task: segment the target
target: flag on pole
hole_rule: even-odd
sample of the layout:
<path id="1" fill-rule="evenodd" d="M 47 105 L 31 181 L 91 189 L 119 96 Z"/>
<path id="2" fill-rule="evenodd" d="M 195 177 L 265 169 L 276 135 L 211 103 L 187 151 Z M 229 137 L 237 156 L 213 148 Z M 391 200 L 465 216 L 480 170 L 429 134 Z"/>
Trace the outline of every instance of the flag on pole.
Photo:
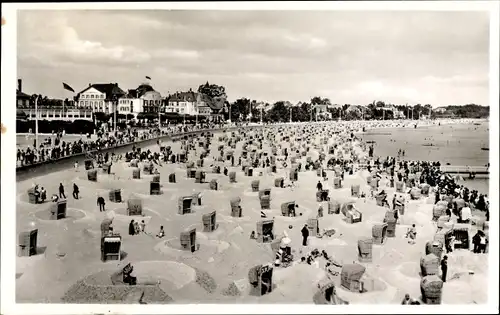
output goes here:
<path id="1" fill-rule="evenodd" d="M 63 82 L 63 88 L 74 93 L 75 93 L 75 90 L 67 84 Z"/>
<path id="2" fill-rule="evenodd" d="M 146 79 L 151 80 L 151 77 L 147 76 L 145 76 Z"/>

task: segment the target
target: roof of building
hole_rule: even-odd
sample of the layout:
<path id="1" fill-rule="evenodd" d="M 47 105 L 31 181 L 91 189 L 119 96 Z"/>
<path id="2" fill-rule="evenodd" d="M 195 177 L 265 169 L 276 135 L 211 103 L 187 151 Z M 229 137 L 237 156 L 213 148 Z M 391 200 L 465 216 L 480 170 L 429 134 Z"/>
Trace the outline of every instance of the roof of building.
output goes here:
<path id="1" fill-rule="evenodd" d="M 107 100 L 111 100 L 114 96 L 120 97 L 125 95 L 126 93 L 120 88 L 119 87 L 117 83 L 106 83 L 104 84 L 92 84 L 90 85 L 82 91 L 78 93 L 78 96 L 83 93 L 92 88 L 93 88 L 105 94 Z"/>
<path id="2" fill-rule="evenodd" d="M 177 92 L 169 96 L 169 101 L 180 102 L 178 101 L 189 102 L 193 102 L 197 100 L 197 96 L 195 92 L 191 91 L 187 91 L 189 92 Z"/>
<path id="3" fill-rule="evenodd" d="M 223 108 L 224 102 L 224 98 L 212 98 L 205 94 L 195 92 L 191 90 L 186 92 L 178 92 L 169 96 L 168 99 L 169 101 L 178 102 L 182 101 L 183 102 L 194 102 L 198 100 L 198 99 L 203 102 L 214 111 L 218 111 Z"/>
<path id="4" fill-rule="evenodd" d="M 139 86 L 136 90 L 137 92 L 137 97 L 139 97 L 139 98 L 148 92 L 150 92 L 155 91 L 153 87 L 151 85 L 144 83 L 140 85 Z"/>
<path id="5" fill-rule="evenodd" d="M 21 91 L 17 90 L 16 91 L 16 98 L 26 99 L 30 99 L 31 97 L 31 96 Z"/>

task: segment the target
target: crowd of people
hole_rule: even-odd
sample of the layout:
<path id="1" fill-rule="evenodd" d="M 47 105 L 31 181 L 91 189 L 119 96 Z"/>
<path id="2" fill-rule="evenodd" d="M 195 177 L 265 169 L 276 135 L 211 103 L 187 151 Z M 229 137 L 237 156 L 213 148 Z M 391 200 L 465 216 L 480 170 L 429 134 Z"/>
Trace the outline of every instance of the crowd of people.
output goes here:
<path id="1" fill-rule="evenodd" d="M 33 144 L 25 148 L 18 147 L 17 152 L 17 160 L 16 158 L 17 167 L 40 163 L 50 160 L 55 160 L 69 156 L 86 152 L 99 151 L 111 147 L 164 136 L 205 129 L 213 129 L 222 127 L 222 125 L 208 122 L 204 122 L 197 125 L 171 124 L 167 125 L 160 131 L 158 127 L 145 130 L 131 129 L 127 129 L 123 131 L 106 133 L 102 128 L 96 132 L 97 139 L 93 140 L 90 134 L 88 134 L 75 141 L 65 141 L 63 132 L 58 132 L 49 137 L 46 137 L 42 142 L 37 144 L 35 139 L 33 139 Z"/>

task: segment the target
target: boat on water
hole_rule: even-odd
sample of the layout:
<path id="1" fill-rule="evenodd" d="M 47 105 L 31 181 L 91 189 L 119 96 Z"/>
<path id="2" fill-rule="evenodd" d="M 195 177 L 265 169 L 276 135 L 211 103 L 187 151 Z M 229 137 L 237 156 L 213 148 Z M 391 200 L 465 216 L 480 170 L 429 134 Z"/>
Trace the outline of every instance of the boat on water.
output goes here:
<path id="1" fill-rule="evenodd" d="M 489 148 L 487 147 L 482 147 L 481 150 L 489 151 Z"/>
<path id="2" fill-rule="evenodd" d="M 481 123 L 474 123 L 474 125 L 481 125 Z"/>

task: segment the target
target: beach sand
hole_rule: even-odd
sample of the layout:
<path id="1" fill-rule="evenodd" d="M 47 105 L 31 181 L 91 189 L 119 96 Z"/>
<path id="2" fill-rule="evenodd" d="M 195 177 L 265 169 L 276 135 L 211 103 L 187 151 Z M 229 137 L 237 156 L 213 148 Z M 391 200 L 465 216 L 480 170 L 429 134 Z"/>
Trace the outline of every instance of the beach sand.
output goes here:
<path id="1" fill-rule="evenodd" d="M 318 178 L 315 171 L 300 171 L 295 189 L 274 187 L 274 179 L 279 176 L 288 177 L 288 169 L 278 169 L 278 174 L 271 174 L 265 169 L 254 169 L 254 177 L 246 177 L 240 167 L 228 167 L 229 171 L 237 171 L 237 183 L 232 183 L 222 174 L 213 174 L 209 167 L 213 157 L 205 158 L 206 180 L 218 179 L 220 191 L 210 191 L 208 184 L 196 184 L 193 179 L 187 179 L 185 165 L 167 164 L 160 168 L 163 195 L 149 196 L 149 182 L 152 176 L 141 174 L 142 179 L 132 179 L 132 170 L 126 163 L 120 162 L 112 166 L 112 176 L 99 173 L 97 182 L 89 182 L 84 169 L 62 171 L 31 180 L 17 183 L 17 232 L 36 227 L 38 231 L 38 247 L 46 247 L 43 254 L 30 257 L 17 257 L 16 272 L 21 275 L 16 281 L 16 302 L 38 303 L 42 302 L 59 303 L 66 292 L 80 280 L 88 278 L 89 284 L 94 274 L 107 275 L 129 262 L 137 264 L 139 276 L 162 280 L 160 288 L 177 303 L 313 303 L 317 283 L 325 278 L 324 271 L 308 264 L 275 270 L 273 280 L 276 287 L 272 293 L 259 298 L 245 294 L 237 297 L 224 295 L 225 290 L 234 282 L 245 291 L 248 286 L 248 270 L 256 265 L 275 261 L 269 244 L 258 243 L 248 237 L 256 228 L 256 222 L 261 220 L 258 193 L 251 191 L 251 180 L 260 179 L 260 189 L 271 188 L 271 210 L 266 211 L 268 218 L 275 218 L 274 233 L 281 236 L 285 230 L 291 240 L 296 259 L 312 248 L 324 249 L 339 262 L 346 264 L 357 260 L 357 240 L 363 237 L 371 237 L 373 225 L 382 222 L 386 210 L 376 205 L 373 199 L 356 199 L 356 205 L 364 215 L 361 223 L 347 224 L 342 214 L 327 214 L 327 203 L 323 202 L 325 216 L 319 219 L 320 229 L 336 229 L 336 234 L 330 238 L 311 238 L 308 247 L 302 248 L 300 230 L 309 218 L 315 217 L 319 206 L 315 196 Z M 336 294 L 353 304 L 377 304 L 400 303 L 406 292 L 415 297 L 420 297 L 419 259 L 425 254 L 425 243 L 433 238 L 437 226 L 432 221 L 432 201 L 425 199 L 407 202 L 405 215 L 401 220 L 405 224 L 397 225 L 395 238 L 389 238 L 384 245 L 374 245 L 372 263 L 360 263 L 367 267 L 367 273 L 382 284 L 382 290 L 362 294 L 349 292 L 338 285 Z M 475 269 L 475 274 L 444 283 L 442 304 L 471 303 L 486 303 L 488 255 L 473 254 L 469 251 L 459 250 L 450 254 L 449 276 L 471 268 Z M 49 204 L 35 205 L 28 203 L 26 192 L 34 182 L 45 187 L 49 196 L 57 191 L 59 183 L 65 184 L 69 208 L 84 215 L 57 221 L 41 220 L 37 212 L 48 211 Z M 105 197 L 107 212 L 114 211 L 114 230 L 122 235 L 122 249 L 126 254 L 123 261 L 100 262 L 100 224 L 107 214 L 99 212 L 96 202 L 97 195 Z M 369 191 L 364 174 L 346 175 L 343 189 L 333 190 L 333 171 L 328 171 L 330 195 L 333 200 L 350 200 L 350 185 L 360 183 L 362 191 Z M 142 198 L 144 217 L 126 217 L 126 203 L 111 203 L 107 197 L 110 189 L 121 189 L 124 201 L 133 196 Z M 177 198 L 195 193 L 202 192 L 202 206 L 196 207 L 193 214 L 178 215 Z M 192 227 L 196 228 L 200 249 L 194 253 L 179 250 L 180 232 Z M 281 216 L 280 204 L 288 201 L 297 201 L 302 216 L 291 218 Z M 216 210 L 218 229 L 213 232 L 203 232 L 201 215 Z M 131 219 L 145 220 L 147 234 L 128 236 L 128 224 Z M 242 197 L 242 218 L 231 218 L 229 199 L 236 196 Z M 411 223 L 416 223 L 418 233 L 415 245 L 409 245 L 404 233 Z M 79 185 L 81 198 L 75 201 L 71 196 L 72 183 Z M 162 224 L 167 236 L 160 239 L 154 237 Z M 211 154 L 218 154 L 216 133 L 211 146 Z M 167 183 L 170 173 L 176 173 L 177 183 Z M 171 143 L 173 151 L 178 153 L 181 143 Z M 390 200 L 395 189 L 384 187 Z M 241 150 L 241 141 L 235 152 L 236 158 Z M 311 148 L 310 157 L 319 153 Z M 158 151 L 158 146 L 151 146 L 151 151 Z M 89 299 L 79 303 L 93 303 Z M 183 280 L 179 278 L 178 273 L 184 274 Z"/>

